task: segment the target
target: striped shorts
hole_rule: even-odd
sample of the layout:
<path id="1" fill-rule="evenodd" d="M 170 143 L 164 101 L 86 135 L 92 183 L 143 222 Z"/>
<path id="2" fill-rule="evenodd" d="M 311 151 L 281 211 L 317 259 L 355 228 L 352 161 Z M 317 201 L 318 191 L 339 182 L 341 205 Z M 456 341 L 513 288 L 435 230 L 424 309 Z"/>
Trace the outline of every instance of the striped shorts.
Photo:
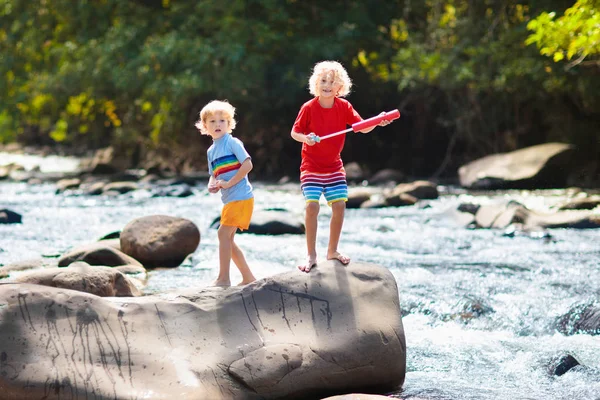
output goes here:
<path id="1" fill-rule="evenodd" d="M 300 178 L 302 192 L 305 198 L 306 202 L 319 202 L 322 193 L 329 205 L 335 202 L 348 200 L 348 189 L 344 167 L 338 171 L 330 173 L 317 173 L 305 171 L 301 173 Z"/>

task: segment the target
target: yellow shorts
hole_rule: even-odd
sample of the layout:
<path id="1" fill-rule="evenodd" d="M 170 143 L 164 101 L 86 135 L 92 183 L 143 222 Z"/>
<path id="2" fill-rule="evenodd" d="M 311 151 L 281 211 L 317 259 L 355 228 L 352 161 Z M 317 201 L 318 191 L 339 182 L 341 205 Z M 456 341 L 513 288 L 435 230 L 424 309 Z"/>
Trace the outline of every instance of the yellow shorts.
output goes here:
<path id="1" fill-rule="evenodd" d="M 246 200 L 234 201 L 224 205 L 221 215 L 221 225 L 237 227 L 242 230 L 247 230 L 249 227 L 254 205 L 254 197 Z"/>

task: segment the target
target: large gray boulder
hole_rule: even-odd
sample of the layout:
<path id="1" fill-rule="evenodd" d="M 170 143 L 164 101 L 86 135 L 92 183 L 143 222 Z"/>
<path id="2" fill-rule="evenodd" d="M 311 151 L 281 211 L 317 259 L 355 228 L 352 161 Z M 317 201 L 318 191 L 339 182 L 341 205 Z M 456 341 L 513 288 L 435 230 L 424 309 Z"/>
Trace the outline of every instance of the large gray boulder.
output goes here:
<path id="1" fill-rule="evenodd" d="M 103 298 L 75 291 L 25 284 L 0 284 L 0 387 L 4 399 L 65 398 L 130 399 L 223 399 L 319 398 L 326 394 L 384 391 L 400 388 L 405 378 L 406 350 L 397 286 L 393 275 L 385 268 L 369 264 L 351 263 L 347 268 L 331 261 L 321 263 L 308 274 L 293 271 L 257 281 L 242 288 L 197 288 L 165 294 L 133 298 Z"/>
<path id="2" fill-rule="evenodd" d="M 570 164 L 574 150 L 572 145 L 561 143 L 547 143 L 521 149 L 507 153 L 494 154 L 478 159 L 460 167 L 458 173 L 461 186 L 466 188 L 487 190 L 498 189 L 531 189 L 542 188 L 565 187 L 572 168 Z"/>
<path id="3" fill-rule="evenodd" d="M 146 267 L 177 267 L 184 261 L 187 256 L 195 251 L 200 243 L 200 232 L 197 226 L 188 219 L 163 215 L 152 215 L 134 219 L 125 226 L 120 235 L 120 243 L 121 251 L 139 261 Z"/>

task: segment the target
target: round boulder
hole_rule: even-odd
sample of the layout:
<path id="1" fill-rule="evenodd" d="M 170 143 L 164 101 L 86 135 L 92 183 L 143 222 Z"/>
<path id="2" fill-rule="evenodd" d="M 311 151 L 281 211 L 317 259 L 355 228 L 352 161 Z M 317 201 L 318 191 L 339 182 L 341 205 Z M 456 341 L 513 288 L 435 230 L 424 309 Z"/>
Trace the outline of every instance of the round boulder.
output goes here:
<path id="1" fill-rule="evenodd" d="M 120 237 L 121 251 L 141 262 L 145 267 L 178 267 L 188 255 L 194 252 L 200 243 L 200 231 L 192 221 L 182 218 L 163 215 L 154 215 L 135 219 L 127 224 L 121 233 Z"/>

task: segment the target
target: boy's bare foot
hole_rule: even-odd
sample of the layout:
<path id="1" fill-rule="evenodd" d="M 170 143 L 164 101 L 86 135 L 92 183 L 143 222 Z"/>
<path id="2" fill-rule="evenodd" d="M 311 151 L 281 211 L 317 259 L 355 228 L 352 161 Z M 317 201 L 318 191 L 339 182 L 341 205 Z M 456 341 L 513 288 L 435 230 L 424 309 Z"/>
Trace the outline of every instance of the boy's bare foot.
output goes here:
<path id="1" fill-rule="evenodd" d="M 251 283 L 257 280 L 254 278 L 250 280 L 244 280 L 237 284 L 237 286 L 243 286 Z"/>
<path id="2" fill-rule="evenodd" d="M 337 260 L 343 264 L 343 265 L 347 265 L 350 263 L 351 259 L 348 257 L 339 253 L 340 252 L 334 252 L 336 253 L 328 254 L 327 259 L 330 260 Z"/>
<path id="3" fill-rule="evenodd" d="M 306 264 L 302 265 L 299 265 L 298 268 L 300 271 L 307 272 L 307 273 L 317 264 L 316 259 L 316 257 L 311 257 L 310 255 L 307 259 L 307 260 Z"/>
<path id="4" fill-rule="evenodd" d="M 223 287 L 230 287 L 231 285 L 230 281 L 225 281 L 215 280 L 215 282 L 214 280 L 210 286 Z"/>

